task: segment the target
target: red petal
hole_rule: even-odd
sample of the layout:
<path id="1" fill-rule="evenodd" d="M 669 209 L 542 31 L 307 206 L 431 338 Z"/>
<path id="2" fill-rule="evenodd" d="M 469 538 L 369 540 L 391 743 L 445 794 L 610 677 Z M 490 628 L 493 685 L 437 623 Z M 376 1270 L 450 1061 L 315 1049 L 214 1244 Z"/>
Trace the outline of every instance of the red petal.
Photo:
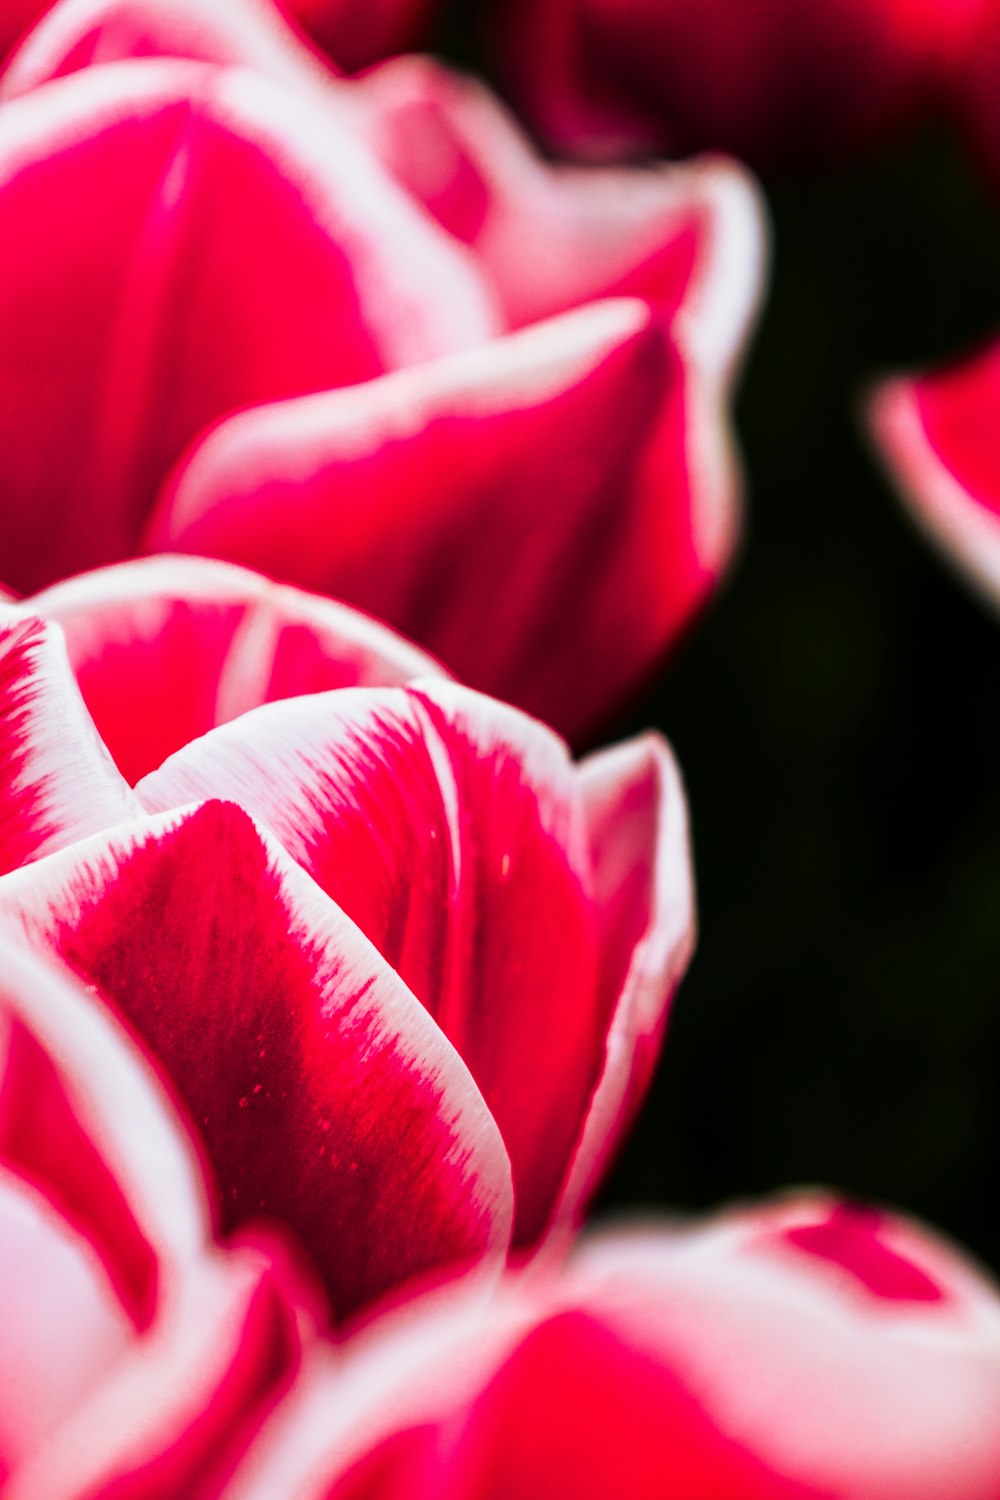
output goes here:
<path id="1" fill-rule="evenodd" d="M 672 1001 L 692 955 L 695 938 L 695 897 L 685 796 L 678 768 L 666 742 L 651 734 L 587 758 L 580 767 L 579 784 L 590 834 L 593 892 L 601 924 L 602 982 L 612 1008 L 603 1069 L 593 1097 L 559 1207 L 565 1216 L 578 1219 L 628 1129 L 652 1077 Z"/>
<path id="2" fill-rule="evenodd" d="M 667 1003 L 690 949 L 691 894 L 682 793 L 665 751 L 650 747 L 599 759 L 583 773 L 601 889 L 594 903 L 584 803 L 565 749 L 540 726 L 463 688 L 431 683 L 405 693 L 335 694 L 281 704 L 245 717 L 185 748 L 138 786 L 137 793 L 152 811 L 215 795 L 233 798 L 273 829 L 289 852 L 357 922 L 439 1023 L 467 1063 L 502 1131 L 513 1166 L 518 1209 L 516 1239 L 529 1244 L 545 1230 L 589 1109 L 592 1116 L 567 1209 L 575 1212 L 630 1104 L 645 1083 Z M 617 1006 L 607 1077 L 593 1106 L 590 1098 L 602 1069 L 607 1031 Z"/>
<path id="3" fill-rule="evenodd" d="M 6 0 L 0 20 L 0 65 L 2 65 L 5 55 L 20 42 L 51 4 L 53 0 Z"/>
<path id="4" fill-rule="evenodd" d="M 575 734 L 589 730 L 644 678 L 704 598 L 732 548 L 735 481 L 726 455 L 721 414 L 698 386 L 689 389 L 680 358 L 641 302 L 601 303 L 465 355 L 353 389 L 249 412 L 219 427 L 200 447 L 163 498 L 148 544 L 227 556 L 354 602 L 421 641 L 462 678 Z"/>
<path id="5" fill-rule="evenodd" d="M 15 1466 L 45 1441 L 140 1331 L 152 1324 L 164 1292 L 176 1284 L 200 1250 L 208 1229 L 199 1166 L 150 1071 L 100 1007 L 72 979 L 4 941 L 0 946 L 0 1199 L 4 1338 L 0 1345 L 6 1364 L 0 1372 L 0 1468 Z"/>
<path id="6" fill-rule="evenodd" d="M 224 1228 L 262 1217 L 280 1218 L 300 1235 L 327 1281 L 336 1311 L 343 1315 L 403 1280 L 506 1247 L 510 1212 L 509 1168 L 500 1138 L 465 1069 L 431 1020 L 352 923 L 237 808 L 217 803 L 84 842 L 0 881 L 0 910 L 58 952 L 108 996 L 161 1060 L 201 1132 L 220 1191 Z"/>
<path id="7" fill-rule="evenodd" d="M 0 1161 L 43 1194 L 56 1212 L 89 1241 L 129 1317 L 140 1329 L 150 1322 L 163 1273 L 190 1259 L 208 1233 L 201 1171 L 185 1132 L 166 1105 L 158 1082 L 98 1004 L 65 976 L 4 943 L 0 1007 L 4 1025 L 3 1073 L 0 1082 Z"/>
<path id="8" fill-rule="evenodd" d="M 11 97 L 87 67 L 133 58 L 183 58 L 226 66 L 247 66 L 297 90 L 326 87 L 330 80 L 330 65 L 320 64 L 309 48 L 301 44 L 269 0 L 228 0 L 224 7 L 211 0 L 60 0 L 14 56 L 0 81 L 0 97 Z"/>
<path id="9" fill-rule="evenodd" d="M 993 345 L 977 357 L 928 375 L 888 382 L 877 392 L 870 408 L 871 427 L 892 475 L 919 524 L 994 605 L 1000 604 L 1000 430 L 996 419 L 1000 408 L 1000 345 Z"/>
<path id="10" fill-rule="evenodd" d="M 24 1182 L 0 1167 L 0 1312 L 4 1334 L 0 1344 L 0 1482 L 32 1452 L 37 1450 L 128 1346 L 136 1330 L 107 1284 L 102 1263 L 41 1196 L 30 1191 Z"/>
<path id="11" fill-rule="evenodd" d="M 15 607 L 0 605 L 0 790 L 3 804 L 0 819 L 0 874 L 74 840 L 137 815 L 140 809 L 111 761 L 87 713 L 69 666 L 60 630 Z"/>
<path id="12" fill-rule="evenodd" d="M 472 269 L 392 183 L 351 133 L 307 98 L 294 98 L 259 75 L 179 62 L 134 63 L 87 70 L 4 105 L 0 121 L 0 483 L 5 498 L 2 539 L 10 582 L 24 589 L 133 550 L 162 475 L 203 427 L 235 408 L 348 383 L 480 341 L 493 330 L 483 290 Z"/>
<path id="13" fill-rule="evenodd" d="M 266 1431 L 232 1492 L 232 1500 L 261 1500 L 279 1492 L 304 1500 L 493 1500 L 539 1500 L 561 1493 L 583 1500 L 720 1500 L 783 1500 L 811 1496 L 948 1496 L 948 1500 L 985 1500 L 1000 1487 L 1000 1299 L 994 1286 L 927 1232 L 885 1214 L 857 1215 L 822 1197 L 806 1197 L 724 1216 L 708 1225 L 604 1236 L 561 1274 L 514 1279 L 489 1303 L 463 1287 L 389 1317 L 350 1346 L 342 1368 L 316 1372 Z M 899 1300 L 898 1276 L 936 1284 L 941 1297 Z M 865 1283 L 875 1258 L 895 1265 L 889 1298 Z M 827 1253 L 835 1223 L 836 1253 Z"/>
<path id="14" fill-rule="evenodd" d="M 340 687 L 396 684 L 437 671 L 432 660 L 371 619 L 341 605 L 278 585 L 238 568 L 194 558 L 160 558 L 119 565 L 75 578 L 34 597 L 30 608 L 63 627 L 72 668 L 87 707 L 124 777 L 132 784 L 188 741 L 264 702 Z M 122 820 L 106 818 L 102 826 Z"/>
<path id="15" fill-rule="evenodd" d="M 169 1497 L 215 1496 L 294 1374 L 299 1352 L 294 1313 L 266 1261 L 247 1251 L 200 1264 L 184 1281 L 178 1300 L 146 1340 L 136 1346 L 95 1394 L 16 1477 L 8 1492 L 12 1500 L 163 1500 Z"/>

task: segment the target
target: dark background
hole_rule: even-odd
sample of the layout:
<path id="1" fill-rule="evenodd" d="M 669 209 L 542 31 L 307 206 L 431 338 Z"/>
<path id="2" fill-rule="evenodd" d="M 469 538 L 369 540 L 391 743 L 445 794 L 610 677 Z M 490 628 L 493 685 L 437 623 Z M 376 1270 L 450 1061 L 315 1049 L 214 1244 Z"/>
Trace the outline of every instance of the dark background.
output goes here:
<path id="1" fill-rule="evenodd" d="M 1000 329 L 1000 198 L 981 178 L 956 134 L 934 123 L 832 171 L 766 183 L 773 233 L 771 288 L 736 407 L 748 492 L 745 547 L 727 586 L 661 680 L 618 731 L 657 725 L 672 739 L 686 776 L 692 809 L 700 909 L 700 950 L 677 1000 L 658 1080 L 599 1206 L 607 1211 L 656 1206 L 695 1208 L 789 1184 L 826 1183 L 921 1214 L 960 1238 L 1000 1272 L 1000 626 L 915 530 L 868 452 L 859 416 L 862 394 L 878 374 L 935 362 Z M 489 56 L 476 37 L 475 7 L 457 7 L 438 36 L 439 49 L 487 73 Z"/>

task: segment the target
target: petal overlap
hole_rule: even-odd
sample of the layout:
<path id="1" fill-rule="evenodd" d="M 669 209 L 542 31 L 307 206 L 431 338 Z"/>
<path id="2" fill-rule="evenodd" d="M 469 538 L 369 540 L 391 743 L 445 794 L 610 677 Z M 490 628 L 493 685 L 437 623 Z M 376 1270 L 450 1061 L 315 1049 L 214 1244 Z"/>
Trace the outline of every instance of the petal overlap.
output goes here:
<path id="1" fill-rule="evenodd" d="M 327 1284 L 334 1308 L 341 1317 L 402 1281 L 504 1251 L 510 1231 L 509 1167 L 499 1134 L 464 1066 L 426 1013 L 349 919 L 235 806 L 213 802 L 158 821 L 140 822 L 81 843 L 11 875 L 0 886 L 3 919 L 98 986 L 167 1070 L 203 1140 L 216 1183 L 223 1229 L 278 1218 L 301 1234 Z M 409 1207 L 420 1203 L 420 1222 L 414 1225 Z"/>

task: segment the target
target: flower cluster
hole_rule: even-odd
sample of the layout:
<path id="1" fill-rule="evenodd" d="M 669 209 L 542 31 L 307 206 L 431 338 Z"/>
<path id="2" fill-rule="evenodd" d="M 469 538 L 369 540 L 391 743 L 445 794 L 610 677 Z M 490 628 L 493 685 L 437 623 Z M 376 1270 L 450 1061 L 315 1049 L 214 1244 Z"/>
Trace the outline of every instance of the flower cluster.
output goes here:
<path id="1" fill-rule="evenodd" d="M 957 1251 L 905 1218 L 812 1191 L 726 1212 L 702 1224 L 658 1224 L 573 1241 L 646 1092 L 696 937 L 686 792 L 671 747 L 653 731 L 596 749 L 597 738 L 689 629 L 729 563 L 739 534 L 740 476 L 729 427 L 733 383 L 759 299 L 765 251 L 760 197 L 746 170 L 721 156 L 653 167 L 552 165 L 485 88 L 425 58 L 404 56 L 349 75 L 417 36 L 430 5 L 192 0 L 65 0 L 9 8 L 0 36 L 0 483 L 0 1292 L 0 1481 L 11 1500 L 539 1500 L 556 1494 L 648 1500 L 832 1496 L 994 1500 L 1000 1492 L 1000 1293 Z M 997 527 L 992 433 L 970 431 L 990 368 L 880 395 L 877 426 L 918 495 Z M 654 74 L 645 7 L 590 6 L 577 34 L 567 6 L 546 4 L 535 19 L 558 126 L 578 123 L 567 54 L 588 79 L 613 39 Z M 897 108 L 879 53 L 834 6 L 815 6 L 804 46 L 849 37 L 871 76 L 857 118 Z M 716 9 L 663 6 L 664 43 L 688 79 L 700 77 L 669 27 L 696 51 Z M 882 40 L 920 9 L 858 6 Z M 622 124 L 601 84 L 588 123 Z"/>

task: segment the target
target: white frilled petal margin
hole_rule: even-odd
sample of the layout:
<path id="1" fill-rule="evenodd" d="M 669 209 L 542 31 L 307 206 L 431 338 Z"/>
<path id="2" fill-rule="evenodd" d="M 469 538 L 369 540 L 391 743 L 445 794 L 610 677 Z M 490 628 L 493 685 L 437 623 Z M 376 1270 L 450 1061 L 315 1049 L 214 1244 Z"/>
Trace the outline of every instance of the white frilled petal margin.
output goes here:
<path id="1" fill-rule="evenodd" d="M 152 637 L 171 607 L 243 608 L 246 616 L 232 642 L 219 685 L 217 715 L 220 723 L 260 704 L 281 632 L 297 629 L 314 635 L 330 664 L 353 686 L 390 685 L 444 672 L 433 659 L 375 619 L 334 600 L 310 594 L 233 564 L 194 556 L 161 554 L 79 574 L 31 597 L 24 606 L 63 627 L 72 663 L 89 659 L 115 641 L 117 619 L 123 619 L 127 629 Z"/>
<path id="2" fill-rule="evenodd" d="M 918 377 L 891 379 L 877 388 L 868 403 L 867 420 L 876 449 L 907 508 L 917 525 L 994 611 L 1000 611 L 1000 516 L 967 489 L 930 442 L 921 412 Z"/>
<path id="3" fill-rule="evenodd" d="M 90 834 L 141 814 L 141 807 L 113 763 L 84 704 L 69 664 L 62 632 L 22 607 L 0 605 L 0 784 L 3 794 L 0 810 L 0 871 L 8 870 Z"/>
<path id="4" fill-rule="evenodd" d="M 433 660 L 378 622 L 343 605 L 268 580 L 241 568 L 200 558 L 174 556 L 126 562 L 78 576 L 34 596 L 26 606 L 58 624 L 65 634 L 70 663 L 97 728 L 126 778 L 133 784 L 186 742 L 268 700 L 342 687 L 395 684 L 442 671 Z"/>
<path id="5" fill-rule="evenodd" d="M 0 918 L 41 948 L 53 949 L 109 998 L 169 1074 L 201 1135 L 217 1187 L 223 1229 L 262 1219 L 279 1220 L 296 1231 L 324 1278 L 336 1313 L 342 1317 L 401 1282 L 477 1261 L 499 1264 L 509 1244 L 513 1208 L 509 1162 L 499 1133 L 464 1064 L 426 1012 L 362 934 L 274 840 L 232 804 L 210 803 L 92 837 L 0 880 Z"/>

